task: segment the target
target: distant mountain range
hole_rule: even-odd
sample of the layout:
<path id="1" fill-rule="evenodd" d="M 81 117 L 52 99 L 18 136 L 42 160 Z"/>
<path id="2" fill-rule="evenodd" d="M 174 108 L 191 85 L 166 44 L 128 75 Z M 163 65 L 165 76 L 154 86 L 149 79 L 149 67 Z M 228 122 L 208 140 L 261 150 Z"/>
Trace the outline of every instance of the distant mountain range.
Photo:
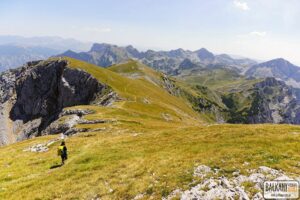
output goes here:
<path id="1" fill-rule="evenodd" d="M 57 50 L 52 49 L 44 47 L 25 47 L 10 45 L 0 45 L 0 71 L 2 71 L 8 69 L 17 67 L 22 65 L 27 62 L 34 60 L 39 60 L 46 59 L 51 56 L 56 54 L 60 52 Z"/>
<path id="2" fill-rule="evenodd" d="M 231 70 L 241 75 L 245 75 L 250 78 L 252 77 L 256 78 L 273 77 L 283 81 L 287 84 L 300 89 L 300 68 L 283 59 L 276 59 L 262 63 L 258 63 L 255 60 L 247 58 L 234 58 L 229 55 L 225 54 L 216 55 L 204 48 L 194 51 L 179 49 L 167 51 L 160 51 L 148 50 L 142 53 L 132 46 L 121 47 L 116 45 L 106 44 L 105 43 L 99 44 L 95 43 L 89 51 L 77 53 L 73 51 L 69 50 L 58 56 L 66 56 L 85 61 L 99 66 L 106 67 L 128 61 L 128 59 L 135 59 L 155 69 L 170 75 L 181 75 L 188 70 L 193 74 L 195 70 L 216 69 L 222 68 Z"/>
<path id="3" fill-rule="evenodd" d="M 259 77 L 261 78 L 270 77 L 274 77 L 284 81 L 289 85 L 293 86 L 294 87 L 300 88 L 300 69 L 299 67 L 292 64 L 288 61 L 281 58 L 277 59 L 275 59 L 270 61 L 258 64 L 251 67 L 246 73 L 247 76 Z"/>
<path id="4" fill-rule="evenodd" d="M 222 69 L 226 69 L 225 73 L 232 74 L 237 74 L 251 78 L 258 78 L 273 77 L 283 81 L 287 84 L 296 88 L 300 88 L 300 68 L 281 58 L 272 60 L 267 62 L 259 63 L 256 60 L 222 54 L 216 55 L 204 48 L 195 51 L 185 50 L 180 48 L 168 51 L 153 51 L 155 50 L 140 51 L 130 45 L 124 47 L 105 43 L 97 44 L 83 43 L 73 39 L 65 39 L 58 37 L 36 37 L 28 38 L 16 36 L 0 36 L 0 71 L 20 66 L 29 61 L 45 59 L 52 56 L 65 56 L 81 60 L 100 66 L 105 67 L 126 62 L 130 59 L 136 60 L 155 69 L 163 72 L 169 75 L 180 76 L 201 76 L 207 73 L 207 70 Z"/>
<path id="5" fill-rule="evenodd" d="M 83 43 L 79 41 L 72 39 L 65 39 L 58 37 L 34 37 L 28 38 L 17 36 L 0 36 L 0 72 L 10 68 L 18 67 L 24 64 L 29 61 L 36 60 L 46 59 L 50 57 L 61 53 L 69 49 L 73 49 L 75 51 L 83 51 L 89 49 L 91 44 L 87 43 Z"/>
<path id="6" fill-rule="evenodd" d="M 158 51 L 148 50 L 142 53 L 132 46 L 121 47 L 114 45 L 102 43 L 103 44 L 97 44 L 96 42 L 88 52 L 84 52 L 78 53 L 70 50 L 60 55 L 61 56 L 66 56 L 78 59 L 95 64 L 100 66 L 105 67 L 115 64 L 125 62 L 129 59 L 133 59 L 138 60 L 147 65 L 164 72 L 168 74 L 173 74 L 176 70 L 180 70 L 182 66 L 183 68 L 190 67 L 185 65 L 188 63 L 192 64 L 190 65 L 196 67 L 205 67 L 210 65 L 214 66 L 221 65 L 236 69 L 236 70 L 243 71 L 247 67 L 258 63 L 254 60 L 248 59 L 234 59 L 229 56 L 225 54 L 219 55 L 215 55 L 204 48 L 194 51 L 179 49 L 167 51 Z"/>
<path id="7" fill-rule="evenodd" d="M 30 47 L 34 46 L 45 47 L 51 49 L 57 50 L 61 52 L 63 52 L 69 49 L 71 49 L 75 51 L 86 51 L 91 47 L 92 43 L 86 42 L 82 42 L 74 39 L 68 38 L 63 38 L 55 36 L 28 37 L 17 36 L 7 35 L 0 35 L 0 45 L 10 45 L 26 47 Z"/>

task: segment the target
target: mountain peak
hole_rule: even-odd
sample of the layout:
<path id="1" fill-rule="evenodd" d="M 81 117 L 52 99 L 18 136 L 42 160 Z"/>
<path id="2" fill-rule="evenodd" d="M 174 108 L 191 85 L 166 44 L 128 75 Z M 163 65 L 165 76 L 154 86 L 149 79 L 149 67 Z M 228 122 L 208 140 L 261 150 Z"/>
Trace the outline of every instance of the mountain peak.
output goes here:
<path id="1" fill-rule="evenodd" d="M 283 67 L 296 66 L 294 65 L 288 61 L 282 58 L 277 58 L 263 63 L 258 64 L 261 65 L 266 65 L 272 67 Z"/>
<path id="2" fill-rule="evenodd" d="M 273 61 L 288 61 L 283 58 L 275 58 L 277 59 L 273 59 Z"/>
<path id="3" fill-rule="evenodd" d="M 200 59 L 201 60 L 213 60 L 215 58 L 214 54 L 210 52 L 206 49 L 204 48 L 202 48 L 200 49 L 196 51 L 195 51 Z"/>
<path id="4" fill-rule="evenodd" d="M 204 53 L 209 53 L 213 54 L 205 48 L 201 48 L 197 50 L 194 52 L 198 52 L 199 54 L 199 52 Z"/>
<path id="5" fill-rule="evenodd" d="M 180 69 L 184 70 L 187 69 L 191 69 L 197 67 L 198 65 L 192 62 L 190 59 L 187 58 L 185 59 L 180 63 L 179 68 Z"/>
<path id="6" fill-rule="evenodd" d="M 136 49 L 132 46 L 134 45 L 127 45 L 126 48 L 129 49 Z"/>
<path id="7" fill-rule="evenodd" d="M 70 50 L 68 50 L 63 54 L 75 54 L 77 53 L 73 51 L 69 49 Z"/>
<path id="8" fill-rule="evenodd" d="M 139 51 L 134 47 L 131 45 L 129 45 L 125 47 L 125 50 L 134 57 L 136 58 L 140 58 L 140 56 L 141 56 Z"/>
<path id="9" fill-rule="evenodd" d="M 177 48 L 179 49 L 171 50 L 167 53 L 171 56 L 175 57 L 179 57 L 184 56 L 185 52 L 182 48 Z"/>
<path id="10" fill-rule="evenodd" d="M 94 43 L 92 46 L 90 51 L 93 52 L 91 51 L 100 52 L 109 48 L 113 46 L 113 45 L 105 43 Z"/>
<path id="11" fill-rule="evenodd" d="M 176 49 L 169 51 L 171 52 L 183 52 L 185 51 L 181 48 Z"/>
<path id="12" fill-rule="evenodd" d="M 281 80 L 285 81 L 290 85 L 294 87 L 299 87 L 300 77 L 300 68 L 294 65 L 288 61 L 282 58 L 278 58 L 272 60 L 255 65 L 250 68 L 249 69 L 246 73 L 247 76 L 260 77 L 274 77 Z"/>
<path id="13" fill-rule="evenodd" d="M 232 57 L 227 54 L 222 54 L 218 55 L 218 56 L 228 59 L 234 59 Z"/>

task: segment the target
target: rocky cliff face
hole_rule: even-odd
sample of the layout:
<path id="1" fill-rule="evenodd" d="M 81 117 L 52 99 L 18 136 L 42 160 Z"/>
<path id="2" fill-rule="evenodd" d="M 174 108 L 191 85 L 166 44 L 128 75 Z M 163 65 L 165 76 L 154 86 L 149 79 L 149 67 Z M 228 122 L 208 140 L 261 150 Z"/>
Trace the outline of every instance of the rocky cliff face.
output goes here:
<path id="1" fill-rule="evenodd" d="M 254 93 L 254 100 L 250 109 L 249 114 L 250 114 L 249 119 L 249 123 L 283 123 L 300 124 L 300 101 L 297 97 L 294 89 L 286 85 L 283 81 L 279 81 L 274 78 L 268 78 L 264 81 L 256 84 L 255 87 L 256 91 Z"/>
<path id="2" fill-rule="evenodd" d="M 217 122 L 218 123 L 223 123 L 225 122 L 224 115 L 224 110 L 223 105 L 224 104 L 220 105 L 221 101 L 221 99 L 206 87 L 202 86 L 196 86 L 192 88 L 194 93 L 192 93 L 189 91 L 185 89 L 178 86 L 174 80 L 165 75 L 162 78 L 163 82 L 163 86 L 165 90 L 169 92 L 170 94 L 178 97 L 182 97 L 188 101 L 194 110 L 198 112 L 206 115 L 212 120 Z"/>
<path id="3" fill-rule="evenodd" d="M 229 118 L 228 122 L 235 123 L 281 123 L 300 124 L 300 100 L 297 94 L 297 90 L 291 87 L 286 85 L 283 81 L 276 80 L 275 78 L 267 78 L 260 82 L 253 85 L 253 87 L 246 90 L 240 92 L 232 93 L 223 98 L 223 101 L 229 109 Z"/>
<path id="4" fill-rule="evenodd" d="M 27 138 L 40 135 L 43 130 L 52 122 L 58 118 L 60 112 L 66 107 L 78 105 L 94 103 L 101 104 L 104 96 L 110 92 L 110 88 L 103 84 L 86 72 L 69 68 L 66 61 L 62 60 L 53 60 L 51 61 L 43 61 L 31 62 L 21 68 L 3 73 L 0 75 L 0 121 L 1 125 L 0 134 L 0 145 L 6 144 Z"/>

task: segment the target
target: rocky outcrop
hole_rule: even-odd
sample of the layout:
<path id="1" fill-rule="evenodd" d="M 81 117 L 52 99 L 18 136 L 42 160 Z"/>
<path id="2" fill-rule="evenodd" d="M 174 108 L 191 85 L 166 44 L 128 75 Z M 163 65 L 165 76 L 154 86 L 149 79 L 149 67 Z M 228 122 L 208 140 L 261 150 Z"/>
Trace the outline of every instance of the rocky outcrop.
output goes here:
<path id="1" fill-rule="evenodd" d="M 275 123 L 279 123 L 300 124 L 300 102 L 299 95 L 297 90 L 274 78 L 267 78 L 255 84 L 251 88 L 237 92 L 231 93 L 223 96 L 223 100 L 224 104 L 228 107 L 229 111 L 229 117 L 228 122 L 233 123 Z"/>
<path id="2" fill-rule="evenodd" d="M 195 87 L 194 90 L 199 95 L 194 95 L 192 94 L 188 91 L 183 88 L 176 85 L 176 81 L 164 74 L 163 73 L 162 80 L 162 85 L 165 90 L 170 94 L 174 96 L 181 97 L 185 98 L 192 106 L 193 109 L 198 112 L 207 114 L 208 115 L 212 116 L 213 120 L 214 120 L 219 123 L 225 123 L 223 109 L 221 106 L 216 103 L 215 98 L 217 98 L 217 96 L 212 97 L 213 95 L 211 91 L 206 87 L 198 86 Z"/>
<path id="3" fill-rule="evenodd" d="M 51 123 L 57 119 L 64 108 L 79 105 L 89 104 L 110 105 L 118 96 L 107 86 L 101 83 L 89 74 L 81 70 L 69 68 L 67 62 L 63 60 L 51 60 L 43 61 L 31 62 L 21 68 L 3 73 L 0 77 L 0 120 L 3 125 L 0 131 L 0 144 L 6 144 L 30 137 L 41 135 L 42 131 L 46 129 Z"/>
<path id="4" fill-rule="evenodd" d="M 193 98 L 189 101 L 193 103 L 193 109 L 201 113 L 203 113 L 214 116 L 213 117 L 213 120 L 217 122 L 218 123 L 223 123 L 225 122 L 224 113 L 224 109 L 220 107 L 217 103 L 208 99 L 201 97 L 191 97 Z"/>
<path id="5" fill-rule="evenodd" d="M 64 138 L 55 138 L 57 139 L 53 139 L 48 141 L 47 142 L 33 145 L 24 149 L 23 151 L 28 152 L 34 152 L 39 153 L 48 151 L 50 146 L 55 143 L 60 141 Z"/>
<path id="6" fill-rule="evenodd" d="M 176 85 L 174 80 L 170 79 L 167 75 L 163 74 L 161 78 L 162 78 L 162 85 L 165 90 L 170 94 L 175 96 L 179 96 L 180 92 L 180 89 Z"/>
<path id="7" fill-rule="evenodd" d="M 252 169 L 247 171 L 247 174 L 240 174 L 240 171 L 238 170 L 234 172 L 229 176 L 225 176 L 221 174 L 219 169 L 213 169 L 209 167 L 204 165 L 199 165 L 194 170 L 194 179 L 191 185 L 195 185 L 186 190 L 177 189 L 172 192 L 168 196 L 163 198 L 163 200 L 169 200 L 174 198 L 184 200 L 191 200 L 195 199 L 200 200 L 228 199 L 259 200 L 263 200 L 263 187 L 264 181 L 277 180 L 294 180 L 282 171 L 270 168 L 265 166 L 261 166 L 257 169 Z M 298 181 L 300 177 L 292 177 L 297 179 Z"/>
<path id="8" fill-rule="evenodd" d="M 297 97 L 294 90 L 283 82 L 279 81 L 274 78 L 266 78 L 265 80 L 255 85 L 254 99 L 252 103 L 251 107 L 249 111 L 249 123 L 283 123 L 300 124 L 300 101 Z"/>
<path id="9" fill-rule="evenodd" d="M 79 132 L 100 131 L 104 130 L 102 128 L 94 129 L 80 129 L 76 128 L 76 125 L 81 124 L 98 124 L 115 122 L 112 120 L 104 120 L 100 119 L 96 120 L 88 120 L 84 119 L 84 115 L 92 114 L 94 112 L 90 110 L 76 109 L 65 109 L 59 114 L 59 118 L 51 123 L 46 129 L 42 131 L 41 135 L 55 134 L 62 133 L 65 135 L 72 135 L 77 133 Z"/>
<path id="10" fill-rule="evenodd" d="M 0 146 L 11 142 L 16 140 L 16 135 L 14 134 L 10 134 L 10 133 L 13 128 L 14 130 L 17 125 L 17 123 L 14 125 L 13 121 L 10 118 L 10 111 L 15 101 L 15 87 L 16 75 L 17 71 L 16 70 L 12 71 L 7 71 L 1 74 L 0 79 L 0 121 L 1 125 L 0 130 Z"/>

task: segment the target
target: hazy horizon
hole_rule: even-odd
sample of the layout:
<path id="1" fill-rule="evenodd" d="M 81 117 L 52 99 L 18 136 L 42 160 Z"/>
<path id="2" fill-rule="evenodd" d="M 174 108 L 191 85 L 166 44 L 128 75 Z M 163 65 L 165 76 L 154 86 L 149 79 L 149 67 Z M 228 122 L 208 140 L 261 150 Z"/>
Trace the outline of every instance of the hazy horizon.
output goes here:
<path id="1" fill-rule="evenodd" d="M 87 42 L 107 43 L 119 45 L 132 45 L 141 50 L 151 49 L 158 50 L 184 49 L 195 50 L 203 47 L 216 54 L 226 53 L 232 55 L 239 55 L 260 60 L 268 60 L 282 57 L 297 65 L 300 65 L 299 49 L 300 45 L 300 25 L 298 20 L 300 16 L 300 2 L 295 0 L 287 2 L 280 0 L 225 0 L 203 1 L 192 0 L 187 3 L 179 0 L 170 1 L 145 0 L 141 1 L 135 0 L 126 1 L 116 0 L 103 0 L 97 1 L 93 0 L 81 1 L 56 0 L 49 2 L 33 0 L 26 1 L 10 0 L 0 1 L 0 17 L 6 20 L 0 21 L 0 35 L 16 35 L 26 37 L 55 36 L 74 39 Z"/>

